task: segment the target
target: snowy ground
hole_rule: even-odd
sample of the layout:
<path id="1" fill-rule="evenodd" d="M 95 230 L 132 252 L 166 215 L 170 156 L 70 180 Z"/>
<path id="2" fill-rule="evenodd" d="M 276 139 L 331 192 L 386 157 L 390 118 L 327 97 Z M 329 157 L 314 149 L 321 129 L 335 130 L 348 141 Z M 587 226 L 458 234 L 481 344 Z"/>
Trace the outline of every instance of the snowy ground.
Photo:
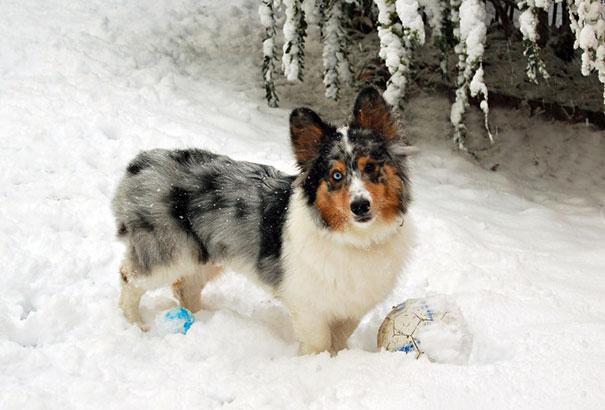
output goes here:
<path id="1" fill-rule="evenodd" d="M 337 355 L 299 356 L 285 309 L 277 302 L 232 272 L 207 289 L 206 298 L 217 310 L 200 314 L 187 336 L 145 334 L 127 325 L 117 307 L 118 283 L 117 267 L 122 254 L 109 208 L 110 197 L 126 163 L 138 150 L 147 148 L 197 146 L 294 171 L 287 141 L 287 109 L 267 109 L 258 80 L 259 29 L 256 20 L 257 1 L 217 2 L 193 0 L 147 0 L 37 1 L 4 0 L 0 5 L 0 170 L 0 409 L 73 408 L 330 408 L 602 408 L 605 398 L 605 135 L 585 127 L 530 121 L 521 113 L 494 110 L 499 144 L 491 150 L 499 172 L 491 172 L 452 151 L 448 144 L 447 101 L 418 94 L 406 114 L 407 132 L 422 150 L 414 159 L 415 204 L 410 210 L 418 230 L 414 257 L 392 296 L 367 317 L 351 340 L 352 349 Z M 406 298 L 445 293 L 458 304 L 474 337 L 471 357 L 466 365 L 435 363 L 401 354 L 374 351 L 376 330 L 390 306 Z M 174 303 L 165 290 L 144 298 L 144 313 L 148 319 Z M 321 100 L 294 86 L 283 94 L 284 107 Z M 336 117 L 349 108 L 347 101 L 327 114 Z"/>

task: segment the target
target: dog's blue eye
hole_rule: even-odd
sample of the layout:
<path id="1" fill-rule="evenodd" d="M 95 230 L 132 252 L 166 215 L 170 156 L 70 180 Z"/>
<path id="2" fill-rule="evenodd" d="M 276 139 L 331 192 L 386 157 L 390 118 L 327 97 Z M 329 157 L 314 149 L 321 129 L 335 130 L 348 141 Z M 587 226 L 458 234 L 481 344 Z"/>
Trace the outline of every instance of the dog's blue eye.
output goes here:
<path id="1" fill-rule="evenodd" d="M 335 181 L 340 181 L 343 177 L 342 173 L 338 171 L 334 171 L 336 172 L 333 172 L 332 177 Z"/>

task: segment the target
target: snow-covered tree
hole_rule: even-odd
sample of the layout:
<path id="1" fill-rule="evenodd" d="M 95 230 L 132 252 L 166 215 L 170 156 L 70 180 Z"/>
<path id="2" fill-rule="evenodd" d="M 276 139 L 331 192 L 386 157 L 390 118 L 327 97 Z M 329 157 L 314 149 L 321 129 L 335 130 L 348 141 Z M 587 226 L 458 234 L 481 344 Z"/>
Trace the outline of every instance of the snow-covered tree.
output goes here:
<path id="1" fill-rule="evenodd" d="M 480 108 L 484 113 L 486 129 L 491 142 L 493 139 L 488 124 L 488 117 L 489 109 L 487 88 L 484 81 L 482 63 L 486 37 L 486 15 L 484 2 L 478 0 L 451 0 L 452 21 L 458 26 L 454 29 L 454 36 L 459 41 L 455 48 L 458 59 L 457 67 L 458 71 L 456 98 L 451 108 L 450 119 L 454 129 L 454 141 L 460 149 L 465 149 L 465 127 L 463 121 L 463 117 L 468 105 L 469 94 L 474 97 L 481 94 L 483 98 L 480 104 Z"/>
<path id="2" fill-rule="evenodd" d="M 597 71 L 599 81 L 605 85 L 605 5 L 602 0 L 568 0 L 569 12 L 571 26 L 576 38 L 574 47 L 582 49 L 581 66 L 581 71 L 583 75 L 587 76 L 593 71 Z M 605 105 L 605 87 L 603 96 Z"/>
<path id="3" fill-rule="evenodd" d="M 324 67 L 324 75 L 323 82 L 326 87 L 326 97 L 336 100 L 339 96 L 341 84 L 349 83 L 351 79 L 350 68 L 348 57 L 348 49 L 349 41 L 348 36 L 344 27 L 344 11 L 343 13 L 344 0 L 326 0 L 322 2 L 324 13 L 324 21 L 322 25 L 322 37 L 324 44 L 322 55 Z"/>
<path id="4" fill-rule="evenodd" d="M 457 58 L 456 96 L 450 112 L 450 119 L 453 126 L 454 141 L 458 147 L 465 149 L 465 134 L 464 115 L 469 105 L 469 98 L 479 96 L 488 138 L 493 142 L 488 122 L 489 104 L 483 64 L 487 27 L 486 1 L 491 1 L 505 33 L 510 36 L 514 28 L 511 21 L 518 7 L 519 29 L 523 37 L 527 59 L 526 73 L 530 81 L 537 83 L 538 77 L 548 78 L 548 72 L 540 54 L 540 36 L 538 28 L 543 17 L 562 3 L 568 6 L 571 28 L 575 36 L 575 48 L 581 49 L 581 73 L 587 75 L 594 71 L 605 86 L 605 0 L 295 0 L 261 0 L 259 13 L 265 32 L 263 40 L 263 78 L 269 106 L 277 106 L 277 101 L 273 79 L 276 63 L 276 14 L 281 7 L 284 15 L 282 69 L 288 81 L 303 80 L 304 50 L 307 24 L 319 24 L 323 46 L 322 56 L 324 69 L 323 80 L 328 98 L 338 99 L 343 85 L 352 80 L 348 55 L 349 40 L 348 36 L 350 3 L 373 10 L 363 15 L 376 16 L 380 48 L 378 54 L 383 60 L 390 74 L 384 96 L 391 105 L 398 106 L 406 91 L 414 51 L 426 41 L 425 25 L 429 28 L 432 40 L 442 53 L 441 70 L 447 74 L 447 55 L 453 48 Z"/>
<path id="5" fill-rule="evenodd" d="M 524 40 L 525 46 L 524 55 L 528 58 L 526 69 L 526 73 L 529 80 L 534 83 L 538 83 L 537 79 L 538 75 L 545 79 L 550 78 L 540 54 L 540 48 L 537 43 L 539 36 L 537 32 L 538 20 L 538 8 L 547 11 L 553 6 L 553 0 L 522 0 L 518 2 L 518 6 L 522 12 L 519 16 L 519 26 Z"/>
<path id="6" fill-rule="evenodd" d="M 380 40 L 380 56 L 384 61 L 391 75 L 384 96 L 387 102 L 394 106 L 398 105 L 402 96 L 404 95 L 413 51 L 417 46 L 424 43 L 425 38 L 424 25 L 418 9 L 420 5 L 414 0 L 375 0 L 379 12 L 378 17 L 378 33 Z"/>
<path id="7" fill-rule="evenodd" d="M 431 37 L 434 39 L 438 38 L 441 34 L 442 30 L 442 25 L 444 9 L 446 6 L 447 0 L 418 0 L 418 4 L 420 9 L 426 17 L 427 23 L 431 30 Z"/>
<path id="8" fill-rule="evenodd" d="M 261 23 L 265 28 L 265 34 L 263 40 L 263 56 L 262 71 L 267 102 L 270 107 L 277 107 L 279 99 L 276 93 L 273 76 L 275 71 L 276 51 L 275 37 L 277 31 L 276 26 L 275 7 L 280 5 L 276 3 L 280 0 L 262 0 L 259 9 L 259 14 Z"/>
<path id="9" fill-rule="evenodd" d="M 307 25 L 302 7 L 301 0 L 283 0 L 286 19 L 283 27 L 284 39 L 282 62 L 282 66 L 285 76 L 288 81 L 292 81 L 303 80 L 304 61 L 304 50 Z"/>

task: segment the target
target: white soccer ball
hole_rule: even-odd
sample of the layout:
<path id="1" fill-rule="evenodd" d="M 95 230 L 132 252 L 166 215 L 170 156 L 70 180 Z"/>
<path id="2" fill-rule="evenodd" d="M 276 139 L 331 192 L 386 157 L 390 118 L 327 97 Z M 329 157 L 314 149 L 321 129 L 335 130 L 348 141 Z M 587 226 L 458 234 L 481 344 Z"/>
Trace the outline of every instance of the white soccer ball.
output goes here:
<path id="1" fill-rule="evenodd" d="M 472 338 L 459 308 L 452 302 L 442 296 L 433 296 L 421 299 L 410 299 L 394 307 L 380 327 L 377 340 L 378 348 L 393 352 L 403 352 L 407 354 L 413 354 L 417 358 L 424 354 L 432 361 L 446 363 L 462 364 L 467 362 L 472 348 Z"/>

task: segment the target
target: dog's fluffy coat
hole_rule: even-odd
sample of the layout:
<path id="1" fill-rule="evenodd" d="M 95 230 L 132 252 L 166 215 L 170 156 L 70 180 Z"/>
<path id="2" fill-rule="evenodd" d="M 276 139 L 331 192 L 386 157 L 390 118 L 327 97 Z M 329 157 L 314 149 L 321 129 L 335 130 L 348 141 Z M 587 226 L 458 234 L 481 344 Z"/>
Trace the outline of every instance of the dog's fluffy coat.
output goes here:
<path id="1" fill-rule="evenodd" d="M 122 290 L 120 304 L 128 320 L 146 328 L 139 315 L 139 302 L 145 290 L 171 284 L 179 302 L 194 312 L 201 308 L 200 294 L 203 286 L 226 266 L 247 275 L 274 292 L 288 308 L 303 353 L 341 350 L 362 316 L 389 293 L 406 260 L 409 242 L 409 228 L 405 218 L 410 197 L 406 165 L 406 147 L 399 136 L 387 105 L 375 88 L 365 88 L 356 99 L 352 122 L 339 130 L 323 122 L 317 114 L 306 108 L 295 109 L 290 116 L 291 141 L 301 173 L 296 176 L 288 176 L 269 166 L 238 161 L 202 150 L 154 150 L 140 153 L 129 165 L 112 202 L 118 225 L 118 235 L 127 243 L 127 253 L 120 270 Z"/>

